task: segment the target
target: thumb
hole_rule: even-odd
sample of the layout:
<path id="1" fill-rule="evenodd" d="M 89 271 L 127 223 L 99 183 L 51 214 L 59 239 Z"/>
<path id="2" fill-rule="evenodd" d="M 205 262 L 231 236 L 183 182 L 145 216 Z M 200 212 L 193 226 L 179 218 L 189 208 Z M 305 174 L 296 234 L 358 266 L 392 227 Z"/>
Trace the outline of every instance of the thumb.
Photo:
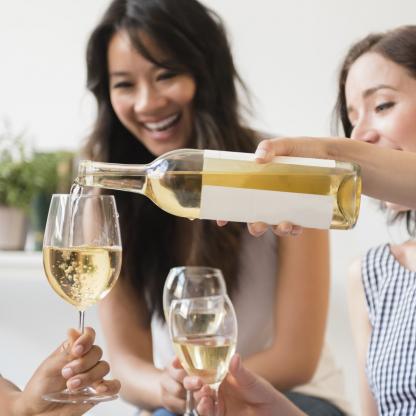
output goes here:
<path id="1" fill-rule="evenodd" d="M 271 162 L 274 157 L 279 156 L 304 156 L 311 157 L 311 155 L 316 154 L 313 151 L 315 144 L 312 140 L 308 140 L 297 138 L 298 144 L 293 139 L 285 137 L 287 138 L 279 138 L 264 140 L 260 142 L 255 153 L 256 160 L 261 163 L 267 162 Z"/>
<path id="2" fill-rule="evenodd" d="M 65 353 L 69 354 L 72 347 L 76 340 L 79 338 L 80 334 L 76 329 L 70 328 L 67 332 L 67 339 L 55 350 L 53 354 L 60 353 Z"/>
<path id="3" fill-rule="evenodd" d="M 226 385 L 227 389 L 231 389 L 240 396 L 240 399 L 249 403 L 262 404 L 273 404 L 279 396 L 278 392 L 270 383 L 246 369 L 242 364 L 241 359 L 237 354 L 233 358 L 230 364 L 229 370 L 231 377 Z"/>
<path id="4" fill-rule="evenodd" d="M 273 145 L 271 141 L 272 140 L 264 140 L 259 143 L 259 144 L 255 152 L 255 157 L 256 161 L 261 163 L 270 162 L 274 155 L 273 149 Z"/>
<path id="5" fill-rule="evenodd" d="M 77 330 L 73 328 L 70 328 L 67 332 L 67 334 L 68 340 L 71 345 L 74 344 L 77 339 L 81 336 L 81 333 Z"/>
<path id="6" fill-rule="evenodd" d="M 173 368 L 178 369 L 183 369 L 183 367 L 179 359 L 177 358 L 179 357 L 175 357 L 172 361 L 171 365 L 172 365 Z"/>
<path id="7" fill-rule="evenodd" d="M 230 363 L 229 370 L 230 374 L 234 377 L 238 384 L 244 389 L 249 388 L 257 383 L 257 378 L 243 366 L 241 362 L 241 358 L 239 354 L 235 354 Z"/>

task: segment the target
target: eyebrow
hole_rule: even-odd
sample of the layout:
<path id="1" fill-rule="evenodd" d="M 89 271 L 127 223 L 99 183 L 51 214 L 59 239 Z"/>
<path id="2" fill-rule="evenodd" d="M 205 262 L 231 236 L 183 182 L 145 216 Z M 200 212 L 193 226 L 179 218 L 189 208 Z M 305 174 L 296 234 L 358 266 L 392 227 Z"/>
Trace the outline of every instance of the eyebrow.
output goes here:
<path id="1" fill-rule="evenodd" d="M 364 91 L 363 96 L 365 98 L 366 98 L 370 96 L 376 92 L 381 89 L 388 89 L 392 90 L 397 91 L 397 89 L 389 85 L 384 84 L 380 84 L 372 88 L 370 88 Z"/>
<path id="2" fill-rule="evenodd" d="M 380 84 L 368 89 L 364 91 L 362 95 L 364 97 L 362 98 L 367 98 L 374 94 L 376 92 L 382 89 L 387 89 L 395 91 L 397 91 L 398 90 L 394 87 L 386 84 Z M 354 109 L 350 106 L 348 106 L 347 109 L 347 113 L 350 114 L 353 110 Z"/>
<path id="3" fill-rule="evenodd" d="M 128 72 L 124 71 L 113 71 L 115 72 L 110 72 L 110 77 L 123 76 L 128 76 L 129 74 Z"/>

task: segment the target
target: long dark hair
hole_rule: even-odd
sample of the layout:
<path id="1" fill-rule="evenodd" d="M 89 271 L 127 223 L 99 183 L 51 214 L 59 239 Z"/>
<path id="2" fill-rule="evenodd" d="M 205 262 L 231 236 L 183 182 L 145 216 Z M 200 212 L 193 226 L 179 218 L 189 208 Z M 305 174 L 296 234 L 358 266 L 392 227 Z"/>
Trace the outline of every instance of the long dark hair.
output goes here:
<path id="1" fill-rule="evenodd" d="M 334 130 L 338 130 L 338 125 L 340 121 L 346 137 L 350 137 L 352 132 L 352 126 L 348 117 L 345 86 L 349 71 L 356 60 L 364 54 L 371 52 L 377 53 L 403 67 L 412 78 L 416 79 L 416 26 L 414 25 L 400 27 L 390 31 L 370 34 L 361 40 L 352 45 L 342 63 L 338 79 L 338 92 L 336 104 L 334 108 Z M 410 211 L 395 213 L 389 213 L 388 223 L 392 223 L 398 220 L 404 220 L 406 224 L 409 235 L 416 236 L 416 211 L 408 210 Z M 415 121 L 415 130 L 416 128 L 416 119 Z"/>
<path id="2" fill-rule="evenodd" d="M 120 30 L 127 31 L 132 44 L 141 55 L 155 64 L 170 69 L 186 71 L 194 78 L 197 87 L 193 105 L 193 133 L 189 147 L 249 152 L 255 149 L 254 132 L 244 126 L 238 99 L 237 84 L 247 91 L 235 68 L 225 30 L 220 18 L 213 12 L 195 0 L 114 0 L 91 35 L 87 47 L 87 87 L 94 95 L 98 105 L 96 122 L 85 148 L 86 157 L 96 160 L 118 163 L 148 163 L 155 157 L 121 123 L 115 114 L 110 101 L 107 59 L 108 45 L 113 35 Z M 141 300 L 146 302 L 150 317 L 155 311 L 163 320 L 162 293 L 165 277 L 171 267 L 184 264 L 214 266 L 222 269 L 230 292 L 236 289 L 242 225 L 229 223 L 224 229 L 209 221 L 195 221 L 191 224 L 188 220 L 174 217 L 162 211 L 146 198 L 126 193 L 117 193 L 116 197 L 119 210 L 123 240 L 123 259 L 122 278 L 127 279 Z M 142 32 L 150 36 L 162 50 L 166 51 L 172 59 L 168 62 L 158 62 L 139 37 Z"/>

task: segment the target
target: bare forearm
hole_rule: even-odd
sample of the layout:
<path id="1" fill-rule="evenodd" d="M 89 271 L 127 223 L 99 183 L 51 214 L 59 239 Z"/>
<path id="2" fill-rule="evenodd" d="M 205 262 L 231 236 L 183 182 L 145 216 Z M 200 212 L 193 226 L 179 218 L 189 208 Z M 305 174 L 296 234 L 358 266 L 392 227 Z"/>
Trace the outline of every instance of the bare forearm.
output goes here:
<path id="1" fill-rule="evenodd" d="M 257 157 L 269 160 L 273 155 L 277 156 L 281 155 L 303 157 L 333 159 L 348 162 L 355 162 L 361 166 L 363 181 L 363 193 L 367 195 L 378 199 L 392 202 L 416 209 L 416 153 L 401 151 L 380 147 L 375 145 L 346 138 L 338 138 L 295 137 L 291 138 L 281 138 L 263 141 L 259 146 Z"/>
<path id="2" fill-rule="evenodd" d="M 118 360 L 113 365 L 113 371 L 116 377 L 120 379 L 122 386 L 121 391 L 121 395 L 125 400 L 138 407 L 151 410 L 161 406 L 160 381 L 161 371 L 154 367 L 152 363 L 140 359 L 136 356 L 124 357 L 122 363 Z"/>
<path id="3" fill-rule="evenodd" d="M 350 139 L 334 139 L 328 146 L 329 156 L 341 161 L 353 161 L 361 166 L 363 181 L 363 193 L 377 199 L 393 202 L 416 209 L 416 154 L 412 153 L 384 148 L 366 143 L 354 141 Z"/>
<path id="4" fill-rule="evenodd" d="M 2 414 L 6 416 L 13 416 L 18 414 L 19 403 L 21 395 L 21 391 L 13 384 L 0 376 L 0 409 L 2 409 Z"/>
<path id="5" fill-rule="evenodd" d="M 269 349 L 249 357 L 243 361 L 246 368 L 270 382 L 274 387 L 281 391 L 286 391 L 309 381 L 315 371 L 315 366 L 310 364 L 309 360 L 305 360 L 305 356 L 299 356 L 294 352 L 286 354 L 277 352 L 273 349 Z"/>

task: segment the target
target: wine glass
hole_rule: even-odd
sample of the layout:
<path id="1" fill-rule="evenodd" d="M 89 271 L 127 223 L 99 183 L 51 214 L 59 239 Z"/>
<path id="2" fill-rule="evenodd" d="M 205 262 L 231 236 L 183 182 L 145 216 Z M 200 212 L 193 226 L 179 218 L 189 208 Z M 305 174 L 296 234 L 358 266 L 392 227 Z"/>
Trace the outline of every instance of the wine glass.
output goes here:
<path id="1" fill-rule="evenodd" d="M 43 261 L 45 273 L 49 283 L 56 293 L 65 300 L 76 307 L 79 312 L 79 332 L 84 332 L 84 315 L 86 308 L 94 304 L 107 295 L 116 282 L 120 271 L 122 254 L 118 216 L 114 197 L 109 195 L 88 195 L 54 194 L 51 200 L 44 237 L 43 248 Z M 98 394 L 91 386 L 74 392 L 67 390 L 50 393 L 43 396 L 45 400 L 62 403 L 93 403 L 116 399 L 117 395 Z"/>
<path id="2" fill-rule="evenodd" d="M 233 306 L 227 295 L 173 300 L 170 307 L 169 324 L 171 339 L 178 358 L 188 375 L 200 377 L 204 383 L 209 385 L 217 395 L 220 384 L 227 374 L 230 361 L 235 351 L 237 339 L 237 321 Z"/>
<path id="3" fill-rule="evenodd" d="M 163 304 L 165 319 L 168 325 L 169 321 L 169 311 L 172 300 L 176 299 L 191 298 L 218 295 L 226 295 L 226 285 L 221 270 L 215 268 L 199 266 L 179 266 L 171 269 L 166 279 L 163 292 Z M 191 391 L 186 391 L 186 408 L 184 416 L 193 416 L 194 412 L 193 397 Z"/>

